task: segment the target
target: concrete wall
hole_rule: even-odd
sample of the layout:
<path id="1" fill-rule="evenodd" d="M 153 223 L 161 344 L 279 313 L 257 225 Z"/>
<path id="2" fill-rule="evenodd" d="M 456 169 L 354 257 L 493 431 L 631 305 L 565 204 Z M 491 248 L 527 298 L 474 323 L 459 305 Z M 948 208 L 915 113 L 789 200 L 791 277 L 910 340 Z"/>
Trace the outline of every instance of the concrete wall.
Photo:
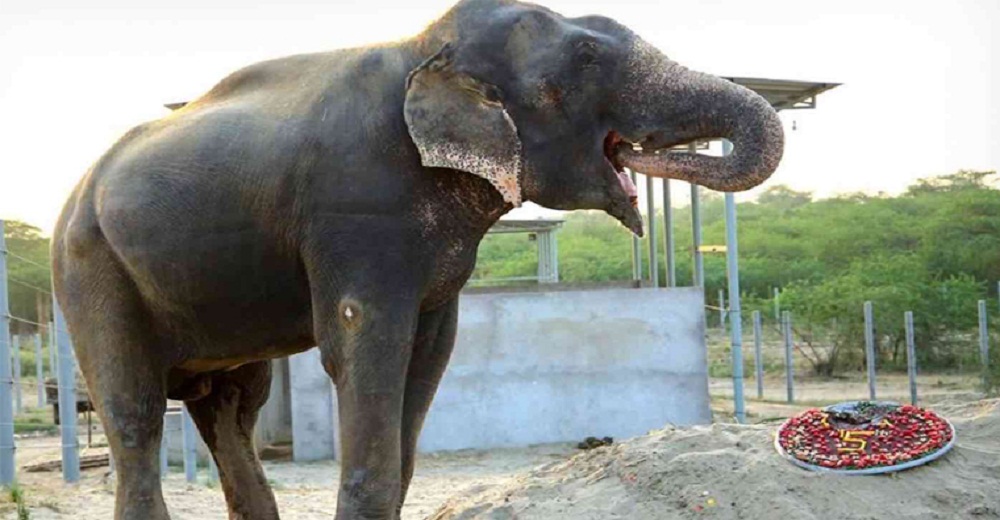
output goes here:
<path id="1" fill-rule="evenodd" d="M 578 440 L 588 436 L 630 437 L 670 423 L 681 425 L 710 422 L 702 292 L 698 288 L 632 289 L 477 294 L 463 294 L 455 353 L 431 409 L 418 446 L 421 451 L 495 447 Z M 330 458 L 337 450 L 335 391 L 322 368 L 316 348 L 289 359 L 293 448 L 296 461 Z"/>
<path id="2" fill-rule="evenodd" d="M 709 423 L 710 419 L 702 292 L 698 288 L 660 289 L 481 294 L 463 295 L 456 349 L 424 427 L 418 446 L 421 451 L 527 445 L 535 443 L 579 440 L 587 436 L 630 437 L 670 423 L 679 425 Z"/>

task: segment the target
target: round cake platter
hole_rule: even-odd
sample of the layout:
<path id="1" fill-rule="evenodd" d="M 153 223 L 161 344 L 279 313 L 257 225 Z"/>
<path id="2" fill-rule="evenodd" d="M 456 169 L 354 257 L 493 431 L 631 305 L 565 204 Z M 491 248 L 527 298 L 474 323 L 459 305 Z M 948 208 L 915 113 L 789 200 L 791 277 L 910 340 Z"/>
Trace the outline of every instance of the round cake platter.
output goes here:
<path id="1" fill-rule="evenodd" d="M 947 453 L 954 445 L 956 436 L 954 426 L 946 419 L 927 409 L 886 401 L 849 401 L 817 409 L 811 409 L 787 419 L 775 433 L 774 445 L 780 455 L 796 466 L 812 471 L 850 475 L 867 475 L 896 472 L 931 462 Z"/>

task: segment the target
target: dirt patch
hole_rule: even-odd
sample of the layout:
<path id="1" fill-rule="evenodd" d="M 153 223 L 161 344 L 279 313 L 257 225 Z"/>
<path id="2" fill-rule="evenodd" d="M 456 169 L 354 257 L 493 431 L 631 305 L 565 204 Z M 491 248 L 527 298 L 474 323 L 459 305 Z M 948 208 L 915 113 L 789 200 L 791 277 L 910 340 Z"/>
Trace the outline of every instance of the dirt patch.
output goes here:
<path id="1" fill-rule="evenodd" d="M 489 487 L 508 480 L 534 467 L 567 458 L 576 451 L 569 443 L 516 449 L 503 449 L 486 451 L 472 450 L 419 456 L 416 472 L 402 516 L 403 520 L 417 520 L 426 518 L 451 496 L 458 492 Z M 114 484 L 106 469 L 83 471 L 81 482 L 73 486 L 61 483 L 61 473 L 19 473 L 19 482 L 26 495 L 32 520 L 105 520 L 113 517 L 114 503 Z M 336 507 L 336 493 L 339 483 L 339 467 L 333 460 L 315 463 L 264 462 L 266 474 L 273 488 L 282 518 L 298 520 L 327 520 L 333 517 Z M 187 484 L 179 467 L 173 469 L 163 484 L 164 495 L 173 520 L 224 520 L 228 518 L 221 489 L 206 484 L 205 469 L 201 469 L 199 484 Z M 12 504 L 3 504 L 0 497 L 0 519 L 16 519 Z M 47 446 L 53 443 L 51 438 L 38 440 Z M 57 452 L 49 450 L 45 457 L 57 457 Z M 38 459 L 42 450 L 29 450 Z M 97 448 L 87 453 L 100 452 Z"/>
<path id="2" fill-rule="evenodd" d="M 772 443 L 776 425 L 715 424 L 703 427 L 665 428 L 611 447 L 599 448 L 541 468 L 497 486 L 465 493 L 451 500 L 432 517 L 436 520 L 506 519 L 547 520 L 702 518 L 832 518 L 855 519 L 886 518 L 1000 518 L 1000 414 L 1000 399 L 964 403 L 941 403 L 935 409 L 955 422 L 959 439 L 952 453 L 926 466 L 887 476 L 829 476 L 798 469 L 775 455 Z"/>

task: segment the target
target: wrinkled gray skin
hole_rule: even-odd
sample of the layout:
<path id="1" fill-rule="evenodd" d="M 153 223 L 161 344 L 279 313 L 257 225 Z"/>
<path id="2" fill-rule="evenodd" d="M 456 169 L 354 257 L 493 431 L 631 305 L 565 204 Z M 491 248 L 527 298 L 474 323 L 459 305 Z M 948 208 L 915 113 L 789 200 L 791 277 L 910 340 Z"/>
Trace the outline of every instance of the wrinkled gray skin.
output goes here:
<path id="1" fill-rule="evenodd" d="M 627 166 L 724 190 L 746 189 L 766 179 L 781 158 L 782 134 L 776 115 L 759 96 L 728 82 L 682 69 L 616 22 L 600 17 L 568 19 L 538 6 L 498 0 L 465 0 L 417 37 L 391 44 L 284 58 L 254 65 L 233 74 L 183 110 L 130 131 L 88 171 L 63 209 L 53 240 L 55 287 L 73 336 L 80 366 L 105 427 L 118 472 L 115 519 L 158 520 L 168 517 L 161 493 L 157 460 L 166 398 L 185 400 L 218 465 L 231 519 L 274 519 L 278 510 L 252 445 L 252 430 L 270 383 L 269 360 L 319 346 L 322 363 L 337 387 L 342 447 L 337 519 L 396 519 L 412 474 L 415 442 L 454 343 L 459 291 L 473 269 L 477 245 L 492 223 L 523 199 L 561 209 L 602 208 L 638 234 L 642 224 L 617 170 Z M 656 154 L 653 150 L 705 137 L 729 137 L 736 151 L 725 159 Z"/>

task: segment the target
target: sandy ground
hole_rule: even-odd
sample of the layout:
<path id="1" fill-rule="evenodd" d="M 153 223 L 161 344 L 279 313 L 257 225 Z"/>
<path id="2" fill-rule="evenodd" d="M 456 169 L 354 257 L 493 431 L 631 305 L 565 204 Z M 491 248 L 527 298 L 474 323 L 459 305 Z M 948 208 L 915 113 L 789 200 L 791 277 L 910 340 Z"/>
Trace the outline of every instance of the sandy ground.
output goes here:
<path id="1" fill-rule="evenodd" d="M 537 469 L 499 485 L 468 491 L 452 499 L 433 516 L 433 520 L 605 520 L 610 519 L 657 520 L 674 518 L 757 519 L 909 519 L 1000 518 L 1000 399 L 960 404 L 941 404 L 936 408 L 955 422 L 959 438 L 953 451 L 931 464 L 892 475 L 862 477 L 823 475 L 796 468 L 776 455 L 772 443 L 777 425 L 718 424 L 688 428 L 665 428 L 611 447 L 600 448 Z"/>
<path id="2" fill-rule="evenodd" d="M 757 401 L 753 380 L 746 381 L 749 420 L 759 426 L 716 425 L 698 429 L 668 429 L 606 449 L 581 454 L 568 444 L 517 449 L 454 452 L 421 456 L 403 515 L 404 520 L 427 519 L 453 496 L 465 497 L 464 501 L 451 502 L 451 518 L 583 518 L 688 518 L 695 505 L 718 518 L 738 518 L 721 506 L 705 509 L 709 497 L 716 503 L 750 504 L 759 492 L 790 498 L 776 501 L 774 512 L 793 518 L 810 518 L 802 500 L 821 508 L 832 502 L 823 493 L 842 493 L 851 498 L 863 492 L 839 484 L 829 487 L 776 458 L 769 442 L 778 419 L 824 402 L 866 397 L 864 380 L 803 381 L 798 385 L 797 404 L 784 404 L 784 379 L 768 380 L 765 386 L 777 392 Z M 943 506 L 925 511 L 980 511 L 978 518 L 1000 518 L 1000 504 L 984 500 L 978 490 L 984 484 L 1000 490 L 1000 423 L 997 400 L 981 404 L 957 404 L 975 399 L 963 381 L 929 375 L 921 381 L 921 396 L 934 408 L 968 422 L 974 417 L 992 417 L 990 425 L 960 426 L 960 447 L 936 467 L 952 468 L 950 473 L 932 473 L 921 481 Z M 18 474 L 33 519 L 92 520 L 112 518 L 114 485 L 104 469 L 86 470 L 79 485 L 64 485 L 59 472 Z M 284 519 L 331 519 L 335 508 L 339 469 L 335 462 L 307 464 L 269 462 L 264 465 Z M 164 482 L 165 498 L 174 519 L 227 519 L 221 489 L 207 484 L 204 469 L 199 484 L 187 484 L 177 467 Z M 58 458 L 58 437 L 18 438 L 18 466 Z M 595 513 L 568 508 L 568 502 L 618 504 L 622 507 L 624 497 L 639 503 L 683 504 L 646 514 L 641 508 L 621 517 L 622 508 Z M 730 422 L 732 414 L 731 379 L 714 379 L 710 384 L 717 423 Z M 903 399 L 908 395 L 905 377 L 890 376 L 880 380 L 880 397 Z M 499 490 L 534 506 L 525 510 L 491 507 L 469 516 L 495 497 Z M 635 501 L 631 490 L 646 485 L 661 490 Z M 0 497 L 0 519 L 17 518 L 5 497 Z M 909 485 L 920 472 L 907 472 L 900 477 Z M 623 481 L 620 475 L 636 474 L 636 482 Z M 643 457 L 656 459 L 658 465 L 646 467 Z M 952 518 L 920 513 L 913 518 Z M 575 486 L 587 493 L 579 496 L 565 486 Z M 559 507 L 581 516 L 561 515 Z M 94 448 L 82 454 L 103 452 L 104 448 Z M 858 518 L 889 518 L 874 514 Z M 550 469 L 531 473 L 541 465 Z M 517 517 L 503 515 L 515 510 Z M 985 468 L 992 476 L 978 473 Z"/>
<path id="3" fill-rule="evenodd" d="M 421 456 L 403 513 L 403 520 L 425 519 L 453 494 L 504 482 L 517 475 L 540 465 L 566 459 L 577 450 L 566 444 L 483 451 L 463 451 Z M 105 468 L 85 471 L 79 485 L 66 485 L 60 482 L 60 473 L 22 473 L 18 476 L 21 487 L 25 492 L 33 520 L 105 520 L 113 517 L 114 487 Z M 339 481 L 339 468 L 334 461 L 304 464 L 264 462 L 265 470 L 273 488 L 282 517 L 288 519 L 315 520 L 332 518 L 336 507 L 336 491 Z M 221 489 L 207 484 L 205 470 L 201 471 L 199 484 L 187 484 L 178 467 L 173 470 L 163 484 L 165 498 L 173 520 L 224 520 L 228 518 Z M 6 503 L 4 519 L 15 519 L 16 515 Z M 53 439 L 44 439 L 51 445 Z"/>

